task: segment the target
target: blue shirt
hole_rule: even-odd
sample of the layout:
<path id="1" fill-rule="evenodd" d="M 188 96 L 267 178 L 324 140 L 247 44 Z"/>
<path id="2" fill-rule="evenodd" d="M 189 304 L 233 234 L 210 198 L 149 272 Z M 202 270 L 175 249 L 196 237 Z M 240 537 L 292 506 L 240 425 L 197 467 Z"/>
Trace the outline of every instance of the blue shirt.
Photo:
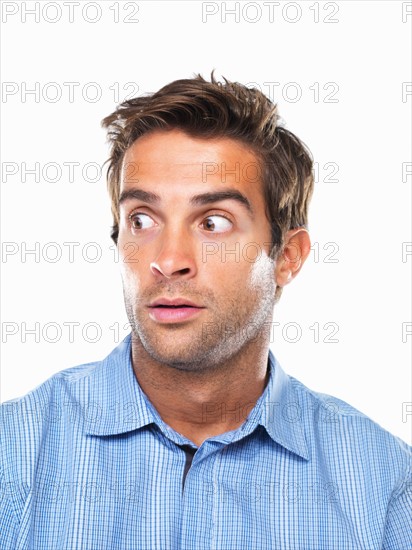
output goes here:
<path id="1" fill-rule="evenodd" d="M 131 339 L 130 334 L 105 360 L 63 370 L 23 397 L 1 405 L 0 462 L 0 550 L 333 550 L 412 550 L 412 516 L 411 447 L 338 398 L 312 391 L 282 370 L 270 351 L 268 358 L 271 379 L 241 428 L 208 439 L 196 450 L 193 443 L 166 425 L 139 386 L 131 365 Z"/>

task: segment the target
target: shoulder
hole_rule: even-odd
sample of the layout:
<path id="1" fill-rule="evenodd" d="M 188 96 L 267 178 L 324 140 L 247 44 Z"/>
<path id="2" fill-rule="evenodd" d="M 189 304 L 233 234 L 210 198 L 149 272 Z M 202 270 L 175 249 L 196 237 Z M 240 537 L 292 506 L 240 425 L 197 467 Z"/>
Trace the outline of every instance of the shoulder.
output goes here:
<path id="1" fill-rule="evenodd" d="M 16 465 L 20 465 L 23 470 L 31 470 L 30 465 L 34 463 L 34 458 L 41 447 L 43 441 L 53 433 L 53 437 L 62 442 L 67 436 L 69 431 L 76 423 L 78 427 L 84 413 L 81 405 L 84 400 L 82 396 L 87 395 L 87 388 L 96 372 L 103 368 L 103 361 L 98 361 L 69 368 L 56 373 L 44 382 L 25 395 L 5 402 L 0 405 L 0 470 L 16 469 Z M 9 471 L 10 476 L 18 475 L 16 471 Z"/>
<path id="2" fill-rule="evenodd" d="M 367 436 L 371 437 L 377 440 L 382 440 L 401 448 L 411 452 L 412 447 L 398 437 L 392 434 L 367 415 L 344 400 L 332 395 L 316 391 L 307 387 L 306 385 L 292 376 L 288 375 L 302 408 L 302 411 L 306 411 L 306 417 L 309 424 L 316 424 L 316 429 L 327 432 L 336 431 L 341 432 L 346 430 L 350 438 L 355 440 Z"/>
<path id="3" fill-rule="evenodd" d="M 123 363 L 130 350 L 130 334 L 122 342 L 107 355 L 104 359 L 83 364 L 59 371 L 44 382 L 25 395 L 5 402 L 0 405 L 0 423 L 2 427 L 2 433 L 9 426 L 19 423 L 31 426 L 41 425 L 45 421 L 57 420 L 63 412 L 64 407 L 75 404 L 84 407 L 91 403 L 91 398 L 99 398 L 104 401 L 104 390 L 117 385 L 117 378 L 121 378 L 123 372 L 118 368 L 119 364 Z"/>
<path id="4" fill-rule="evenodd" d="M 392 434 L 368 416 L 350 404 L 335 396 L 315 391 L 310 389 L 294 377 L 289 377 L 300 405 L 302 413 L 301 419 L 304 429 L 307 441 L 314 453 L 324 458 L 335 465 L 337 469 L 355 470 L 364 472 L 365 477 L 379 477 L 383 480 L 387 479 L 390 484 L 401 488 L 412 481 L 412 447 L 400 438 Z"/>
<path id="5" fill-rule="evenodd" d="M 19 476 L 31 478 L 38 456 L 42 453 L 53 452 L 60 448 L 70 448 L 76 438 L 82 437 L 88 421 L 93 420 L 97 408 L 101 409 L 105 403 L 104 388 L 117 388 L 116 379 L 118 356 L 125 353 L 124 341 L 116 348 L 105 359 L 75 366 L 58 372 L 24 396 L 7 401 L 0 405 L 0 472 L 11 479 Z"/>
<path id="6" fill-rule="evenodd" d="M 38 424 L 47 418 L 47 408 L 53 408 L 56 410 L 48 412 L 56 417 L 57 409 L 63 405 L 65 396 L 76 394 L 86 385 L 88 381 L 98 369 L 102 367 L 103 361 L 97 361 L 76 366 L 60 371 L 23 396 L 3 402 L 0 406 L 0 420 L 3 435 L 7 427 L 13 425 L 16 427 L 16 423 L 21 423 Z"/>

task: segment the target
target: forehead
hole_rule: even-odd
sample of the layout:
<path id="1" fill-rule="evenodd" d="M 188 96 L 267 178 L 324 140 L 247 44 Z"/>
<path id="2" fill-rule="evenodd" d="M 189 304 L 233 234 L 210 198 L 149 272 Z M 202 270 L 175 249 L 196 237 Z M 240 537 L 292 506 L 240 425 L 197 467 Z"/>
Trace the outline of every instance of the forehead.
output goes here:
<path id="1" fill-rule="evenodd" d="M 177 180 L 181 183 L 201 184 L 214 186 L 231 184 L 235 187 L 249 187 L 249 192 L 261 187 L 261 166 L 257 156 L 253 151 L 240 141 L 229 138 L 218 138 L 208 139 L 189 136 L 181 130 L 174 129 L 166 131 L 155 131 L 145 135 L 134 142 L 125 153 L 122 165 L 121 187 L 125 189 L 138 181 L 142 183 L 149 182 L 153 185 Z"/>

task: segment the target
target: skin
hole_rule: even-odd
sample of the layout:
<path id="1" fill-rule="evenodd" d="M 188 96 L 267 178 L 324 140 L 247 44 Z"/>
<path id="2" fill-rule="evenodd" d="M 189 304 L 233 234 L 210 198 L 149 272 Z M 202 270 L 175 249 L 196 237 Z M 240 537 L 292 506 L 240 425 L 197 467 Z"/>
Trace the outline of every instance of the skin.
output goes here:
<path id="1" fill-rule="evenodd" d="M 275 262 L 269 258 L 270 226 L 266 217 L 262 184 L 256 179 L 257 158 L 246 146 L 230 138 L 206 139 L 193 138 L 178 129 L 151 132 L 138 139 L 125 153 L 120 188 L 121 194 L 136 188 L 158 194 L 160 201 L 153 204 L 139 198 L 121 200 L 118 244 L 126 310 L 132 329 L 132 362 L 135 375 L 142 389 L 167 424 L 198 446 L 207 438 L 233 430 L 242 424 L 262 393 L 268 381 L 267 363 L 276 284 L 283 287 L 296 276 L 311 250 L 307 231 L 300 228 L 288 232 L 283 250 Z M 163 324 L 151 318 L 149 304 L 162 297 L 187 299 L 205 308 L 197 316 L 179 323 Z M 253 210 L 253 217 L 244 206 L 233 198 L 195 206 L 189 202 L 192 195 L 224 190 L 237 190 L 247 198 Z M 229 253 L 238 247 L 238 254 Z"/>

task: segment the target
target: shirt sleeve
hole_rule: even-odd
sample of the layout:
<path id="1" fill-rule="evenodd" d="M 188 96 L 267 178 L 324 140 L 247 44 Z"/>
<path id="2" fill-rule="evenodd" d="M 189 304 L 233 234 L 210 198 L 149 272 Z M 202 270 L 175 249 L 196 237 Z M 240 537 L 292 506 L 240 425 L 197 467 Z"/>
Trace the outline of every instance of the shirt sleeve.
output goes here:
<path id="1" fill-rule="evenodd" d="M 1 470 L 0 471 L 0 546 L 1 550 L 15 550 L 17 544 L 18 534 L 18 523 L 9 497 L 7 484 L 5 482 Z"/>
<path id="2" fill-rule="evenodd" d="M 412 550 L 412 472 L 409 473 L 398 494 L 393 497 L 389 506 L 386 522 L 382 550 Z"/>

